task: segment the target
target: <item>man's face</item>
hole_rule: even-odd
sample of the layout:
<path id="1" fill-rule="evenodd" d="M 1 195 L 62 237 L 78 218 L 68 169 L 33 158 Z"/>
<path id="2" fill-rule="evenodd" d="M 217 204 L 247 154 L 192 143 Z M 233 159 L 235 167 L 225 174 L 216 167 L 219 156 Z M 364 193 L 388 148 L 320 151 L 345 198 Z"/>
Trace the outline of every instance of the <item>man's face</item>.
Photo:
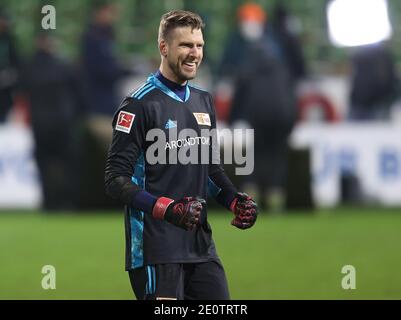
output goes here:
<path id="1" fill-rule="evenodd" d="M 197 70 L 203 58 L 203 49 L 204 43 L 201 29 L 193 29 L 190 27 L 181 27 L 172 30 L 166 41 L 162 41 L 160 46 L 162 53 L 165 53 L 164 58 L 168 68 L 169 76 L 175 78 L 170 80 L 172 80 L 183 85 L 188 80 L 195 78 Z"/>

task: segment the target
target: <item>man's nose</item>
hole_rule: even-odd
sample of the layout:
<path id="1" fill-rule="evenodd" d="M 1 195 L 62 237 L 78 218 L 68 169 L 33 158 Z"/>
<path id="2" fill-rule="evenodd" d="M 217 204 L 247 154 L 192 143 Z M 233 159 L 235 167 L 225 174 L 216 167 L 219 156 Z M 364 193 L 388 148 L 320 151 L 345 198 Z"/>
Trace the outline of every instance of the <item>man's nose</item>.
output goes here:
<path id="1" fill-rule="evenodd" d="M 203 50 L 195 46 L 193 47 L 192 47 L 189 53 L 191 57 L 199 57 L 200 53 L 201 55 L 201 50 Z"/>

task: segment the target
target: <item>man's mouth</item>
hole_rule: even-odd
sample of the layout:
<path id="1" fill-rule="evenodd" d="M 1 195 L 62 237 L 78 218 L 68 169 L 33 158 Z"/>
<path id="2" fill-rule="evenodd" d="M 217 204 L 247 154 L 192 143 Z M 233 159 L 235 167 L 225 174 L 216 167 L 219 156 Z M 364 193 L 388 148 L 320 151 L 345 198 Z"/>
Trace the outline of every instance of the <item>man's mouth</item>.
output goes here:
<path id="1" fill-rule="evenodd" d="M 197 65 L 196 62 L 184 62 L 183 64 L 186 69 L 190 69 L 191 70 L 195 69 Z"/>

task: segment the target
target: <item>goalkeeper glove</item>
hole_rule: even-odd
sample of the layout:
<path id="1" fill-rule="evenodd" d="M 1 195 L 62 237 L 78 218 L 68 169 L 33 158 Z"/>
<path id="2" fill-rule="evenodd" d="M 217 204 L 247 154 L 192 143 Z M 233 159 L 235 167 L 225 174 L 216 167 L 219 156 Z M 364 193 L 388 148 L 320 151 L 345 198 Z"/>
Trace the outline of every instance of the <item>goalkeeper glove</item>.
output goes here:
<path id="1" fill-rule="evenodd" d="M 253 226 L 257 218 L 258 211 L 257 210 L 257 205 L 255 201 L 249 196 L 245 193 L 236 193 L 235 197 L 230 206 L 230 209 L 235 215 L 234 219 L 231 222 L 232 225 L 240 229 L 247 229 Z"/>
<path id="2" fill-rule="evenodd" d="M 182 228 L 186 230 L 192 230 L 199 222 L 201 212 L 203 207 L 207 202 L 203 199 L 192 197 L 185 197 L 179 200 L 175 201 L 172 199 L 164 197 L 161 197 L 157 199 L 152 211 L 152 214 L 154 218 L 167 221 L 178 227 Z"/>

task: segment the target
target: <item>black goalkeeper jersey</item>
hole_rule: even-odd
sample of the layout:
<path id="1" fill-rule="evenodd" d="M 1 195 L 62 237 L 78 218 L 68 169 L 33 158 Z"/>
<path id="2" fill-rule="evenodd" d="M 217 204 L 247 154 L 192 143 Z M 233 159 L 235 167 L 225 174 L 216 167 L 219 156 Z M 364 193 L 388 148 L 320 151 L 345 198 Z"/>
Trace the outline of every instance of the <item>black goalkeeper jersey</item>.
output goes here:
<path id="1" fill-rule="evenodd" d="M 216 195 L 220 189 L 209 179 L 210 172 L 222 170 L 221 166 L 208 164 L 212 157 L 212 137 L 202 133 L 203 129 L 211 129 L 216 128 L 215 112 L 211 96 L 208 92 L 187 85 L 184 102 L 152 74 L 144 85 L 123 101 L 113 120 L 113 139 L 106 165 L 106 180 L 118 176 L 130 177 L 133 184 L 157 197 L 163 196 L 176 200 L 188 196 L 196 196 L 206 199 L 208 193 Z M 129 270 L 146 265 L 170 263 L 184 263 L 203 262 L 217 258 L 212 232 L 207 220 L 207 212 L 205 206 L 202 211 L 199 225 L 194 231 L 185 231 L 165 221 L 153 219 L 151 212 L 144 212 L 127 204 L 125 212 L 126 246 L 126 269 Z M 170 154 L 182 148 L 187 148 L 197 152 L 198 163 L 183 163 L 175 158 L 175 161 L 170 159 Z M 154 140 L 158 140 L 159 151 L 166 151 L 166 163 L 153 163 L 147 153 L 155 148 Z M 147 134 L 153 129 L 166 135 L 166 141 L 147 138 Z M 209 161 L 200 164 L 202 149 L 209 148 Z M 196 136 L 179 135 L 185 129 L 192 129 Z M 152 152 L 156 155 L 160 156 L 159 152 Z"/>

